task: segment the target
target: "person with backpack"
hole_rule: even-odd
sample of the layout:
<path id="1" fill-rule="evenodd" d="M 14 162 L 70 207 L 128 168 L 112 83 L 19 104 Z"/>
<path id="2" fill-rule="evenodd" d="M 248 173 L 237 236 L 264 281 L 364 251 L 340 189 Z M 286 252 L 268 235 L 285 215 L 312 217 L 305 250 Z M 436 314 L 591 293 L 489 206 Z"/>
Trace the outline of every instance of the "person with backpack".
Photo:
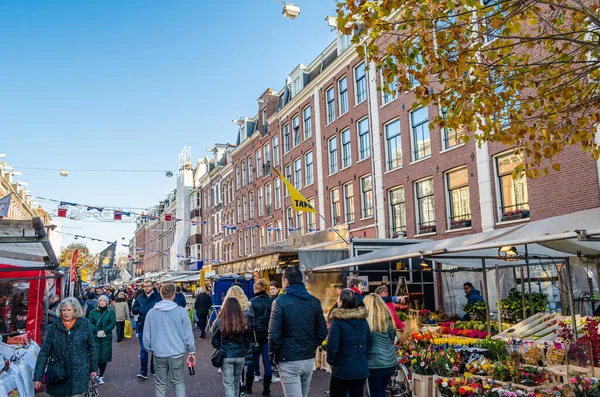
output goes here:
<path id="1" fill-rule="evenodd" d="M 88 318 L 89 314 L 92 310 L 96 309 L 98 305 L 98 297 L 95 293 L 90 291 L 91 292 L 88 292 L 86 296 L 86 300 L 84 306 L 84 313 L 86 318 Z"/>

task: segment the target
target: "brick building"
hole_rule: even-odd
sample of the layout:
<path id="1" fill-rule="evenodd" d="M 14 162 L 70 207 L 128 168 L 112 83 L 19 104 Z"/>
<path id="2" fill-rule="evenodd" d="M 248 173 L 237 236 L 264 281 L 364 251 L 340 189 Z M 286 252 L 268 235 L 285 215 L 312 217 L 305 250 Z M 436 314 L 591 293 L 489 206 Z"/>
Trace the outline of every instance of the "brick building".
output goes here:
<path id="1" fill-rule="evenodd" d="M 301 64 L 292 71 L 280 91 L 266 90 L 258 99 L 256 115 L 235 121 L 239 128 L 235 148 L 230 145 L 215 151 L 215 158 L 201 160 L 197 167 L 191 199 L 192 236 L 190 242 L 192 256 L 212 265 L 232 264 L 248 257 L 259 257 L 273 251 L 267 247 L 279 244 L 280 250 L 291 237 L 325 233 L 332 227 L 343 229 L 353 238 L 417 238 L 442 239 L 549 217 L 600 206 L 599 165 L 587 154 L 572 146 L 557 157 L 563 169 L 535 180 L 512 179 L 511 172 L 521 159 L 509 148 L 493 143 L 476 144 L 472 138 L 466 145 L 460 138 L 460 132 L 429 127 L 429 122 L 441 111 L 435 106 L 413 109 L 414 95 L 410 92 L 389 95 L 378 89 L 381 79 L 373 65 L 366 67 L 346 37 L 339 37 L 307 66 Z M 273 168 L 279 169 L 324 217 L 294 212 L 287 190 Z M 249 266 L 228 267 L 227 269 L 250 270 Z"/>

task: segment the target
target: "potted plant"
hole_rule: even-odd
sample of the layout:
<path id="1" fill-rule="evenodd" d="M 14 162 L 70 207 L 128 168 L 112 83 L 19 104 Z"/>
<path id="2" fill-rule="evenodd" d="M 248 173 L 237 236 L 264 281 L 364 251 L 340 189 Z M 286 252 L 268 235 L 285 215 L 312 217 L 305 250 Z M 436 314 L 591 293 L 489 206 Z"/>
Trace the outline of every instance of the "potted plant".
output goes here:
<path id="1" fill-rule="evenodd" d="M 456 220 L 451 220 L 450 230 L 451 229 L 455 229 L 471 227 L 471 219 L 454 219 Z"/>

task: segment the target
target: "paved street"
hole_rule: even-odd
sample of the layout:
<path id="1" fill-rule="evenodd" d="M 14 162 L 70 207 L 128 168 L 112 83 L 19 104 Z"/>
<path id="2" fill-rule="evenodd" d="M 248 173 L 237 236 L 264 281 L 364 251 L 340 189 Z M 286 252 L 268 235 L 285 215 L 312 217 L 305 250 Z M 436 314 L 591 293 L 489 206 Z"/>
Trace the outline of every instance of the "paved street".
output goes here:
<path id="1" fill-rule="evenodd" d="M 139 371 L 139 344 L 137 338 L 127 339 L 120 343 L 116 343 L 116 339 L 113 336 L 113 361 L 109 363 L 105 375 L 106 384 L 98 386 L 101 396 L 117 395 L 130 396 L 152 396 L 154 392 L 154 385 L 153 378 L 143 381 L 137 379 L 136 375 Z M 224 395 L 221 377 L 210 363 L 210 356 L 213 350 L 209 339 L 198 339 L 199 331 L 194 330 L 196 337 L 196 354 L 197 358 L 196 369 L 196 375 L 190 376 L 186 369 L 185 382 L 188 396 L 220 396 Z M 328 389 L 330 375 L 323 371 L 315 371 L 313 378 L 310 396 L 325 396 Z M 282 387 L 278 382 L 272 385 L 272 397 L 283 397 Z M 252 396 L 260 396 L 262 392 L 262 383 L 256 387 Z M 171 387 L 168 391 L 168 395 L 175 396 Z"/>

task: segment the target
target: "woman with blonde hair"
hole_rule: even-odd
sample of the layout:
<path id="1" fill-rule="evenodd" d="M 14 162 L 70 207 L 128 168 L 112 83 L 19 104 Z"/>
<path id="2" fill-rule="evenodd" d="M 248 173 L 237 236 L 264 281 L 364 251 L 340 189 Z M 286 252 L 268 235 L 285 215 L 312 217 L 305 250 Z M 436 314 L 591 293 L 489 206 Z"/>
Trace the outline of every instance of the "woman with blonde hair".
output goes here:
<path id="1" fill-rule="evenodd" d="M 398 365 L 394 343 L 396 334 L 396 326 L 385 303 L 379 295 L 372 293 L 365 297 L 364 302 L 366 308 L 368 312 L 367 320 L 371 335 L 372 343 L 368 352 L 369 375 L 368 380 L 368 384 L 371 397 L 386 397 L 386 388 Z"/>
<path id="2" fill-rule="evenodd" d="M 225 299 L 236 299 L 240 305 L 245 317 L 251 337 L 251 343 L 247 353 L 245 362 L 246 370 L 244 375 L 245 383 L 241 390 L 248 394 L 252 394 L 252 389 L 254 378 L 254 371 L 253 346 L 255 342 L 256 328 L 254 314 L 250 302 L 241 287 L 234 285 L 227 291 Z"/>

